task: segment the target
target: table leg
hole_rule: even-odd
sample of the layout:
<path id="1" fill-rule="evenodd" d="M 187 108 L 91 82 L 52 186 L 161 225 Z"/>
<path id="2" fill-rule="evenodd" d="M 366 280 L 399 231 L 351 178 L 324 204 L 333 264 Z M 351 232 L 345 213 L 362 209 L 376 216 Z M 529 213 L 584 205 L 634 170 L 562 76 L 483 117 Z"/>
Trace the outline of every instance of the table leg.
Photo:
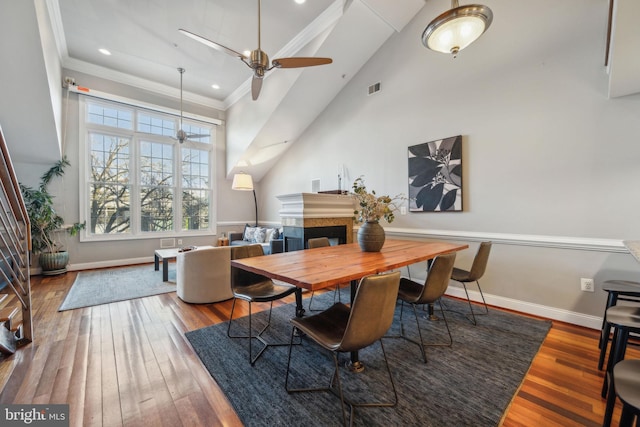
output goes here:
<path id="1" fill-rule="evenodd" d="M 438 316 L 434 314 L 434 305 L 433 303 L 429 303 L 428 306 L 428 310 L 429 320 L 434 321 L 435 321 L 439 320 Z"/>
<path id="2" fill-rule="evenodd" d="M 157 254 L 154 254 L 154 270 L 157 271 L 159 270 L 159 258 Z"/>
<path id="3" fill-rule="evenodd" d="M 350 361 L 348 364 L 348 368 L 353 372 L 358 373 L 364 371 L 365 367 L 363 363 L 359 359 L 359 351 L 354 351 L 350 353 Z M 352 280 L 350 285 L 351 299 L 351 304 L 354 301 L 359 281 L 357 280 Z"/>
<path id="4" fill-rule="evenodd" d="M 163 280 L 164 282 L 168 281 L 168 263 L 169 259 L 168 258 L 164 258 L 166 259 L 163 259 Z"/>
<path id="5" fill-rule="evenodd" d="M 301 288 L 297 288 L 295 292 L 296 306 L 296 317 L 300 318 L 304 316 L 305 311 L 303 307 L 302 300 L 302 290 Z"/>
<path id="6" fill-rule="evenodd" d="M 440 319 L 438 317 L 434 312 L 434 304 L 429 302 L 428 307 L 428 319 L 432 321 L 436 321 Z M 433 263 L 433 259 L 429 259 L 428 261 L 427 259 L 427 274 L 428 274 L 430 270 Z"/>

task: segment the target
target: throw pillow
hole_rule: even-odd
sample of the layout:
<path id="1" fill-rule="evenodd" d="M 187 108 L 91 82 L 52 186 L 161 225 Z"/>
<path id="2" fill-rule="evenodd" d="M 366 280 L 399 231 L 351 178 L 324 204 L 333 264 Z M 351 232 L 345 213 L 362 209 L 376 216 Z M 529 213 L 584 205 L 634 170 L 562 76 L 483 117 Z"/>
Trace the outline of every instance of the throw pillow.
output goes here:
<path id="1" fill-rule="evenodd" d="M 266 229 L 265 238 L 265 242 L 270 242 L 273 240 L 278 238 L 277 230 L 273 228 L 268 228 Z"/>
<path id="2" fill-rule="evenodd" d="M 266 229 L 261 227 L 256 227 L 256 228 L 252 242 L 253 243 L 264 243 L 265 241 Z"/>
<path id="3" fill-rule="evenodd" d="M 251 227 L 249 224 L 245 224 L 245 226 L 243 232 L 243 238 L 241 239 L 246 240 L 248 241 L 247 236 L 248 238 L 247 233 L 247 229 Z"/>
<path id="4" fill-rule="evenodd" d="M 260 227 L 253 227 L 247 226 L 245 228 L 243 240 L 250 242 L 255 243 L 255 235 L 257 231 Z"/>

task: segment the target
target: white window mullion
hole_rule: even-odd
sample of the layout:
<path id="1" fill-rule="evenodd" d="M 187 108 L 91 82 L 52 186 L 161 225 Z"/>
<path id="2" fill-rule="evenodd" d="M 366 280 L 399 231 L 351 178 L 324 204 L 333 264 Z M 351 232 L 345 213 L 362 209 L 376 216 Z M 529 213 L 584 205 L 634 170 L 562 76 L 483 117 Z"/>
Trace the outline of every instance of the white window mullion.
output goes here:
<path id="1" fill-rule="evenodd" d="M 132 230 L 135 235 L 139 235 L 141 232 L 140 217 L 141 213 L 140 206 L 140 146 L 141 142 L 139 137 L 135 136 L 133 140 L 132 148 L 131 175 L 130 179 L 131 189 L 131 206 L 130 210 L 131 214 L 131 224 Z"/>

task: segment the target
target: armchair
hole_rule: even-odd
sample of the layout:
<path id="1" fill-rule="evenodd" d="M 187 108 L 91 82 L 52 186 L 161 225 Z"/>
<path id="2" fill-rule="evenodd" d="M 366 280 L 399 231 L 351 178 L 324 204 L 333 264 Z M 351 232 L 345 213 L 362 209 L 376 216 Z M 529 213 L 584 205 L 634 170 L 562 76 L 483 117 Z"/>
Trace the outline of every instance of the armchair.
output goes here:
<path id="1" fill-rule="evenodd" d="M 230 276 L 231 272 L 231 251 L 229 247 L 215 247 L 206 249 L 197 249 L 186 252 L 178 253 L 176 260 L 176 289 L 178 297 L 187 303 L 211 303 L 231 299 L 233 295 Z"/>

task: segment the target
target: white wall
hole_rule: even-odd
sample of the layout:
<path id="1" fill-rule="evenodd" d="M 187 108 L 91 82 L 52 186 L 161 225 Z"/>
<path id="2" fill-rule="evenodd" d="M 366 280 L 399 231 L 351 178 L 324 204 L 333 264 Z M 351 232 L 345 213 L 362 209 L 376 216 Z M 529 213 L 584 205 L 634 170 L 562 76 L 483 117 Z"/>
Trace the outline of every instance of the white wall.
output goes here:
<path id="1" fill-rule="evenodd" d="M 403 31 L 390 39 L 293 146 L 258 186 L 263 219 L 278 221 L 277 195 L 311 190 L 311 179 L 320 178 L 322 190 L 337 188 L 337 170 L 340 164 L 347 166 L 349 182 L 363 174 L 368 187 L 380 194 L 407 193 L 407 146 L 463 134 L 464 213 L 413 213 L 397 216 L 392 228 L 384 223 L 392 235 L 415 236 L 426 231 L 455 230 L 459 241 L 471 241 L 471 249 L 459 255 L 458 264 L 469 266 L 477 245 L 473 241 L 498 235 L 482 287 L 494 303 L 597 327 L 606 296 L 600 289 L 600 281 L 617 276 L 640 280 L 640 265 L 621 249 L 621 239 L 640 239 L 637 213 L 640 209 L 640 170 L 637 166 L 640 155 L 640 94 L 612 100 L 606 97 L 608 79 L 604 63 L 607 6 L 606 0 L 539 1 L 524 14 L 516 12 L 523 6 L 508 0 L 485 1 L 494 11 L 494 23 L 488 32 L 455 59 L 424 48 L 419 40 L 423 29 L 443 6 L 431 1 Z M 579 292 L 579 277 L 596 277 L 596 293 Z M 381 81 L 382 91 L 367 97 L 367 85 Z M 577 240 L 585 244 L 564 246 L 562 242 Z M 506 16 L 521 16 L 522 20 L 502 19 Z"/>

